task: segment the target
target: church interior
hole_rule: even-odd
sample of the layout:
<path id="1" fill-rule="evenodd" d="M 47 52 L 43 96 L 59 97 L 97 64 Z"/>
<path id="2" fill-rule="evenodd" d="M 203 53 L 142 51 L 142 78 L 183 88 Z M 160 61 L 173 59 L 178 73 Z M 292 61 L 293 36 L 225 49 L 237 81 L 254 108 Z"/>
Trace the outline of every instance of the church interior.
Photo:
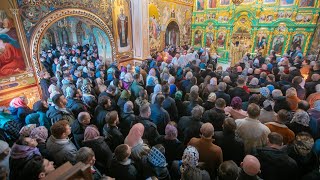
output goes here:
<path id="1" fill-rule="evenodd" d="M 239 77 L 246 76 L 245 82 L 249 88 L 243 88 L 251 95 L 250 89 L 253 84 L 260 86 L 254 89 L 259 93 L 266 85 L 261 74 L 265 74 L 268 80 L 269 74 L 276 75 L 271 77 L 282 83 L 284 77 L 278 73 L 287 74 L 292 82 L 301 76 L 302 89 L 307 93 L 298 102 L 312 99 L 310 110 L 315 107 L 314 102 L 318 101 L 316 121 L 319 125 L 316 129 L 318 139 L 320 135 L 320 34 L 320 1 L 316 0 L 1 0 L 0 9 L 0 111 L 5 112 L 6 107 L 14 106 L 13 100 L 19 97 L 26 98 L 26 106 L 32 109 L 37 102 L 53 100 L 55 88 L 64 94 L 71 80 L 76 91 L 82 91 L 81 98 L 88 96 L 96 96 L 96 103 L 94 107 L 87 105 L 87 110 L 94 112 L 102 93 L 109 91 L 110 81 L 116 87 L 120 98 L 124 95 L 120 92 L 132 88 L 131 83 L 135 81 L 135 75 L 120 74 L 123 68 L 127 71 L 138 72 L 144 67 L 155 68 L 155 72 L 145 70 L 146 75 L 140 74 L 148 96 L 151 94 L 149 101 L 153 104 L 156 84 L 162 84 L 162 91 L 164 86 L 162 79 L 167 73 L 168 77 L 165 82 L 169 83 L 171 92 L 170 77 L 174 77 L 176 85 L 182 89 L 184 98 L 192 95 L 190 88 L 186 90 L 183 81 L 188 80 L 188 71 L 202 73 L 213 67 L 214 76 L 206 82 L 206 76 L 202 76 L 202 84 L 195 73 L 197 87 L 204 101 L 209 99 L 210 92 L 217 92 L 226 75 L 234 82 L 227 85 L 227 89 L 238 85 Z M 74 171 L 74 177 L 86 177 L 90 170 L 66 163 L 60 171 L 51 174 L 51 178 L 64 179 L 70 171 Z M 89 78 L 95 92 L 88 92 L 77 86 L 80 78 L 85 80 Z M 273 88 L 286 92 L 278 82 L 272 82 Z M 204 92 L 202 85 L 206 86 L 212 84 L 212 91 Z M 159 82 L 149 78 L 153 73 L 157 74 Z M 296 69 L 300 72 L 296 75 L 289 74 Z M 241 101 L 247 103 L 252 98 Z M 320 140 L 317 148 L 320 153 Z M 214 173 L 209 172 L 212 180 Z M 155 84 L 148 86 L 151 80 Z M 131 79 L 130 84 L 125 80 Z M 257 84 L 252 79 L 257 79 Z M 264 107 L 264 102 L 259 106 Z M 231 76 L 232 72 L 236 77 Z M 267 98 L 271 98 L 272 93 Z M 289 86 L 294 87 L 293 83 Z"/>

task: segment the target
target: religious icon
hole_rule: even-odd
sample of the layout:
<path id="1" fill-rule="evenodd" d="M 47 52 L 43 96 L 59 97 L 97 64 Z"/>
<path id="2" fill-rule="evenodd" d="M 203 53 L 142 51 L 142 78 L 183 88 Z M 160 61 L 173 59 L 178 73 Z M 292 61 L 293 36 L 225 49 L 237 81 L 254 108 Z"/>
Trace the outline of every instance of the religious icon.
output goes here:
<path id="1" fill-rule="evenodd" d="M 300 3 L 300 7 L 313 7 L 315 2 L 315 0 L 301 0 Z"/>
<path id="2" fill-rule="evenodd" d="M 197 0 L 197 4 L 196 8 L 197 6 L 197 11 L 201 11 L 204 10 L 204 0 Z"/>
<path id="3" fill-rule="evenodd" d="M 151 24 L 150 22 L 151 27 L 150 25 L 150 30 L 152 33 L 152 37 L 155 39 L 157 39 L 158 36 L 160 31 L 160 27 L 157 22 L 157 20 L 154 15 L 152 16 L 154 17 L 150 18 Z"/>
<path id="4" fill-rule="evenodd" d="M 299 46 L 302 47 L 303 46 L 304 40 L 304 35 L 302 34 L 297 34 L 299 35 L 295 35 L 292 41 L 291 47 L 294 49 L 297 49 L 295 48 Z"/>
<path id="5" fill-rule="evenodd" d="M 124 13 L 124 11 L 123 8 L 120 9 L 120 13 L 117 20 L 117 24 L 118 34 L 120 42 L 120 47 L 127 47 L 128 45 L 128 41 L 127 43 L 128 37 L 128 15 L 127 17 Z"/>
<path id="6" fill-rule="evenodd" d="M 229 5 L 230 4 L 230 0 L 220 0 L 220 5 Z"/>
<path id="7" fill-rule="evenodd" d="M 214 37 L 213 33 L 210 32 L 206 34 L 206 47 L 210 47 L 211 45 L 214 41 Z"/>
<path id="8" fill-rule="evenodd" d="M 264 3 L 275 3 L 275 0 L 264 0 Z"/>
<path id="9" fill-rule="evenodd" d="M 171 14 L 171 18 L 175 18 L 175 11 L 176 10 L 172 9 Z"/>
<path id="10" fill-rule="evenodd" d="M 300 22 L 303 21 L 304 18 L 303 15 L 299 14 L 296 16 L 296 22 Z"/>
<path id="11" fill-rule="evenodd" d="M 216 8 L 216 0 L 209 0 L 208 3 L 208 7 L 211 8 Z"/>
<path id="12" fill-rule="evenodd" d="M 14 25 L 13 19 L 9 18 L 3 10 L 0 10 L 0 64 L 0 77 L 8 76 L 24 72 L 26 70 L 26 66 L 23 58 L 21 49 L 18 41 L 18 37 Z"/>
<path id="13" fill-rule="evenodd" d="M 218 47 L 222 47 L 223 49 L 225 42 L 225 38 L 226 34 L 224 32 L 220 32 L 217 39 Z"/>
<path id="14" fill-rule="evenodd" d="M 199 30 L 198 29 L 195 33 L 194 38 L 194 45 L 197 46 L 201 46 L 202 44 L 202 32 Z"/>
<path id="15" fill-rule="evenodd" d="M 282 36 L 276 36 L 273 41 L 272 45 L 272 49 L 274 50 L 276 54 L 281 54 L 282 52 L 282 51 L 284 44 L 284 37 Z"/>
<path id="16" fill-rule="evenodd" d="M 264 49 L 267 43 L 266 40 L 267 42 L 267 35 L 263 33 L 259 33 L 258 37 L 257 38 L 257 42 L 256 47 L 257 45 L 258 49 Z"/>
<path id="17" fill-rule="evenodd" d="M 280 3 L 281 6 L 285 6 L 292 5 L 294 4 L 294 0 L 281 0 Z"/>

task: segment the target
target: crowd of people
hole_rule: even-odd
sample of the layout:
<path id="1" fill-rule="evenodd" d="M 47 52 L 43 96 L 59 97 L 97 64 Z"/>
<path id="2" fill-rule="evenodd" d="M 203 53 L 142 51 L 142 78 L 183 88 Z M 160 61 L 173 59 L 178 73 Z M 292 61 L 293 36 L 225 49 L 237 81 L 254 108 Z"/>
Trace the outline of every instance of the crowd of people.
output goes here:
<path id="1" fill-rule="evenodd" d="M 82 46 L 78 43 L 72 46 L 54 47 L 49 50 L 41 52 L 40 60 L 43 67 L 40 84 L 42 92 L 42 99 L 33 104 L 32 109 L 27 106 L 28 100 L 24 95 L 13 99 L 8 107 L 2 107 L 0 113 L 0 176 L 4 179 L 40 179 L 45 177 L 58 167 L 69 161 L 73 164 L 80 162 L 90 166 L 93 179 L 101 179 L 108 177 L 123 180 L 145 179 L 226 180 L 263 179 L 267 180 L 320 179 L 319 165 L 320 143 L 320 62 L 303 57 L 300 47 L 279 57 L 272 53 L 266 58 L 259 54 L 253 58 L 248 54 L 234 66 L 224 70 L 217 62 L 218 55 L 211 56 L 208 50 L 204 49 L 195 50 L 191 47 L 169 47 L 151 57 L 138 66 L 128 65 L 119 67 L 116 63 L 105 64 L 99 57 L 99 53 L 96 45 L 88 45 Z"/>

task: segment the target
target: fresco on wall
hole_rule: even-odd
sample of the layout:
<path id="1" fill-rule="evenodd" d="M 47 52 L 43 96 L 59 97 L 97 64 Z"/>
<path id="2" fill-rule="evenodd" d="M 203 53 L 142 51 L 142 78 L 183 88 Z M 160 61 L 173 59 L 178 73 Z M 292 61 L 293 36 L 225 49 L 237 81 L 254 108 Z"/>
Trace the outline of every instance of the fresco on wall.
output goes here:
<path id="1" fill-rule="evenodd" d="M 119 52 L 126 52 L 130 50 L 131 48 L 131 43 L 132 39 L 131 35 L 132 29 L 131 24 L 131 20 L 129 8 L 129 2 L 126 0 L 117 0 L 115 1 L 114 2 L 114 9 L 113 7 L 114 13 L 114 34 L 116 41 L 116 45 Z"/>
<path id="2" fill-rule="evenodd" d="M 36 84 L 36 81 L 33 72 L 32 67 L 25 57 L 24 55 L 22 40 L 17 34 L 18 30 L 13 18 L 10 10 L 9 12 L 10 6 L 6 0 L 2 5 L 3 9 L 0 9 L 0 102 L 7 99 L 10 94 L 18 89 L 22 89 Z"/>
<path id="3" fill-rule="evenodd" d="M 289 6 L 294 4 L 294 0 L 280 0 L 280 5 L 283 6 Z"/>
<path id="4" fill-rule="evenodd" d="M 149 7 L 149 42 L 150 48 L 151 50 L 155 50 L 159 48 L 160 46 L 160 37 L 161 27 L 159 21 L 159 13 L 157 8 L 154 4 L 150 4 Z M 166 15 L 169 16 L 169 15 L 170 14 Z"/>
<path id="5" fill-rule="evenodd" d="M 220 5 L 229 5 L 230 4 L 230 0 L 220 0 Z"/>
<path id="6" fill-rule="evenodd" d="M 210 32 L 206 34 L 206 47 L 210 47 L 211 45 L 214 41 L 214 34 L 211 32 Z"/>
<path id="7" fill-rule="evenodd" d="M 218 0 L 208 0 L 208 8 L 216 8 L 216 1 Z"/>
<path id="8" fill-rule="evenodd" d="M 195 30 L 194 39 L 194 46 L 202 46 L 202 31 L 201 30 L 197 30 L 196 32 Z"/>
<path id="9" fill-rule="evenodd" d="M 197 6 L 196 4 L 197 8 L 197 11 L 201 11 L 204 10 L 204 0 L 197 0 Z"/>
<path id="10" fill-rule="evenodd" d="M 315 0 L 300 0 L 300 7 L 313 7 L 314 6 Z"/>
<path id="11" fill-rule="evenodd" d="M 111 0 L 89 0 L 91 1 L 85 0 L 71 0 L 47 1 L 34 1 L 16 0 L 19 7 L 19 11 L 26 35 L 28 40 L 32 34 L 34 28 L 39 22 L 43 18 L 52 11 L 57 10 L 64 8 L 78 8 L 85 9 L 101 17 L 108 26 L 111 31 L 113 26 L 112 11 L 112 5 Z"/>
<path id="12" fill-rule="evenodd" d="M 168 45 L 171 38 L 170 44 L 173 40 L 172 37 L 175 37 L 177 45 L 190 44 L 191 40 L 191 35 L 192 13 L 192 1 L 190 1 L 190 6 L 183 4 L 179 4 L 179 2 L 173 1 L 174 2 L 169 2 L 161 0 L 150 0 L 148 8 L 149 10 L 149 46 L 152 53 L 157 51 L 161 51 L 161 48 L 164 48 L 166 44 Z M 169 23 L 176 22 L 178 27 L 175 30 L 174 35 L 168 31 Z M 170 39 L 169 37 L 170 33 Z"/>
<path id="13" fill-rule="evenodd" d="M 98 48 L 99 56 L 100 59 L 105 60 L 111 60 L 112 58 L 112 54 L 111 45 L 108 37 L 106 33 L 99 28 L 95 27 L 93 27 L 92 30 L 95 40 L 96 38 L 96 43 Z"/>
<path id="14" fill-rule="evenodd" d="M 173 21 L 169 23 L 166 30 L 165 37 L 165 43 L 166 47 L 167 45 L 171 45 L 178 46 L 180 43 L 180 32 L 179 27 L 176 22 Z"/>
<path id="15" fill-rule="evenodd" d="M 298 34 L 294 36 L 292 40 L 291 46 L 295 51 L 296 47 L 301 46 L 299 47 L 303 48 L 304 41 L 304 37 L 305 38 L 303 34 Z"/>
<path id="16" fill-rule="evenodd" d="M 226 37 L 226 33 L 224 32 L 219 32 L 218 35 L 217 39 L 218 47 L 223 48 L 225 44 Z"/>
<path id="17" fill-rule="evenodd" d="M 284 44 L 284 37 L 285 36 L 279 35 L 275 37 L 274 38 L 272 44 L 272 48 L 275 52 L 277 54 L 281 54 L 282 52 L 282 51 Z"/>

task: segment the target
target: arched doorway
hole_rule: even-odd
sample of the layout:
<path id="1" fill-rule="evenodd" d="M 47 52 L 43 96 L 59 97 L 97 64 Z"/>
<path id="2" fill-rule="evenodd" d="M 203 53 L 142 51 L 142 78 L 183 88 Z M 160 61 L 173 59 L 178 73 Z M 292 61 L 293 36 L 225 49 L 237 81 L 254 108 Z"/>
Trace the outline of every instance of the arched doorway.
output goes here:
<path id="1" fill-rule="evenodd" d="M 40 54 L 39 55 L 41 45 L 41 41 L 45 33 L 50 26 L 56 22 L 64 18 L 69 17 L 75 16 L 76 17 L 81 17 L 89 20 L 95 23 L 96 26 L 100 28 L 103 32 L 105 32 L 110 41 L 112 56 L 112 61 L 116 61 L 116 52 L 114 39 L 111 31 L 107 25 L 101 18 L 94 14 L 88 11 L 81 9 L 77 9 L 73 8 L 71 9 L 64 9 L 55 11 L 51 13 L 43 19 L 42 20 L 36 27 L 32 35 L 30 41 L 31 39 L 30 53 L 34 67 L 35 68 L 38 79 L 39 81 L 39 74 L 41 70 L 40 67 L 41 67 L 39 62 Z"/>
<path id="2" fill-rule="evenodd" d="M 171 21 L 168 25 L 166 30 L 165 37 L 165 44 L 166 46 L 171 45 L 173 45 L 178 46 L 180 43 L 180 32 L 178 24 L 174 21 Z"/>

